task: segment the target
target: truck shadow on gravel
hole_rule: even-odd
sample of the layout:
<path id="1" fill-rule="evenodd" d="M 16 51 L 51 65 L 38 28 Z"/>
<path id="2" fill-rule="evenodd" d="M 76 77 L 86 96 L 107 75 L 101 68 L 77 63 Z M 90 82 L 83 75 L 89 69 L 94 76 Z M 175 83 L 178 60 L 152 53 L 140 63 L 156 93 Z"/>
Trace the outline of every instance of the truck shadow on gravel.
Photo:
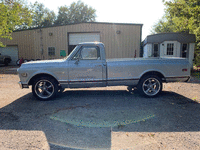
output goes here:
<path id="1" fill-rule="evenodd" d="M 173 92 L 163 91 L 157 98 L 145 98 L 140 96 L 135 92 L 131 94 L 124 90 L 117 91 L 111 90 L 109 91 L 96 89 L 95 91 L 91 90 L 76 91 L 68 90 L 58 96 L 55 100 L 47 101 L 39 101 L 34 98 L 31 93 L 28 94 L 16 100 L 12 103 L 0 109 L 0 130 L 39 130 L 44 132 L 52 149 L 56 149 L 56 145 L 62 145 L 61 149 L 73 148 L 80 149 L 96 148 L 105 149 L 111 149 L 111 135 L 112 131 L 117 132 L 169 132 L 200 131 L 200 107 L 199 103 Z"/>

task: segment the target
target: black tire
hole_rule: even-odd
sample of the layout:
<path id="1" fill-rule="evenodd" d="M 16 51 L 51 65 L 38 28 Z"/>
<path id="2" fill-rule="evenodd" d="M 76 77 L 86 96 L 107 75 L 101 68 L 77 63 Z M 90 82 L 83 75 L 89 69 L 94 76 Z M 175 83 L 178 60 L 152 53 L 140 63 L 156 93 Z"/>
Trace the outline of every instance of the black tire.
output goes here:
<path id="1" fill-rule="evenodd" d="M 53 98 L 57 95 L 58 91 L 58 84 L 55 79 L 54 79 L 50 77 L 44 77 L 46 76 L 38 78 L 34 81 L 34 82 L 32 86 L 32 92 L 34 96 L 38 99 L 43 101 L 52 99 Z"/>
<path id="2" fill-rule="evenodd" d="M 9 66 L 7 65 L 11 62 L 10 61 L 9 59 L 5 59 L 4 62 L 5 66 Z"/>
<path id="3" fill-rule="evenodd" d="M 154 97 L 158 95 L 159 95 L 162 90 L 162 81 L 158 76 L 154 75 L 149 75 L 142 77 L 139 82 L 137 88 L 141 96 L 142 95 L 148 97 Z"/>

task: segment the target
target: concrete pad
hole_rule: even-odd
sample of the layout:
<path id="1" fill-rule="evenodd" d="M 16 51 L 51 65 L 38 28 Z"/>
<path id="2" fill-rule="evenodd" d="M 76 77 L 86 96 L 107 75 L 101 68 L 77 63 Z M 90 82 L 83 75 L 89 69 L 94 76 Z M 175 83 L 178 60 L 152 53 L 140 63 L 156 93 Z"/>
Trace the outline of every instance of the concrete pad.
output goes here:
<path id="1" fill-rule="evenodd" d="M 3 150 L 10 150 L 14 149 L 19 150 L 26 150 L 24 149 L 33 150 L 50 150 L 50 148 L 45 135 L 44 132 L 40 131 L 30 131 L 12 130 L 0 130 L 0 149 Z"/>
<path id="2" fill-rule="evenodd" d="M 152 150 L 161 150 L 159 149 L 166 150 L 172 149 L 189 150 L 187 149 L 195 150 L 200 149 L 200 132 L 112 132 L 112 140 L 111 149 L 114 150 L 124 149 L 135 150 L 145 150 L 143 149 Z"/>

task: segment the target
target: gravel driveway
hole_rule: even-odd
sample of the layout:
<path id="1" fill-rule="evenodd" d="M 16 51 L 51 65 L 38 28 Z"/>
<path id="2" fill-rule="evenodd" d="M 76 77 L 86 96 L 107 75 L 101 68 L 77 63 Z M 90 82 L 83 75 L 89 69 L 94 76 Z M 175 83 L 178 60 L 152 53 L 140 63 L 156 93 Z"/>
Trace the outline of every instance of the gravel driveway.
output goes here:
<path id="1" fill-rule="evenodd" d="M 164 84 L 164 89 L 160 96 L 153 98 L 146 98 L 142 97 L 136 92 L 131 94 L 127 92 L 126 87 L 113 87 L 101 88 L 79 89 L 67 89 L 53 101 L 37 101 L 32 95 L 30 88 L 21 90 L 17 83 L 19 79 L 15 72 L 16 69 L 0 67 L 0 131 L 27 131 L 27 135 L 31 136 L 30 134 L 35 131 L 42 131 L 46 137 L 51 149 L 128 149 L 145 149 L 149 150 L 162 149 L 178 149 L 182 150 L 187 149 L 200 149 L 200 87 L 199 79 L 193 78 L 190 83 L 176 83 Z M 17 147 L 4 147 L 0 140 L 0 148 L 13 149 Z M 30 145 L 26 146 L 30 149 L 40 149 Z M 0 139 L 7 138 L 5 135 L 0 134 Z"/>

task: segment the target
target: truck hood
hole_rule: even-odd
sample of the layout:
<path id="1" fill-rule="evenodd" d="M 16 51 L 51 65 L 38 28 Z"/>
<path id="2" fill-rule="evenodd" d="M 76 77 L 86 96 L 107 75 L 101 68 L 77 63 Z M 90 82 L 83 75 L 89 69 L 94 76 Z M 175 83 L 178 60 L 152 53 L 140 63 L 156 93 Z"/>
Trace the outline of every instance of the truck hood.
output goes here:
<path id="1" fill-rule="evenodd" d="M 50 67 L 59 66 L 57 65 L 66 61 L 65 59 L 56 59 L 54 60 L 46 60 L 36 61 L 26 62 L 28 63 L 23 63 L 20 68 L 35 67 L 44 68 L 42 67 L 46 68 L 44 67 Z"/>

